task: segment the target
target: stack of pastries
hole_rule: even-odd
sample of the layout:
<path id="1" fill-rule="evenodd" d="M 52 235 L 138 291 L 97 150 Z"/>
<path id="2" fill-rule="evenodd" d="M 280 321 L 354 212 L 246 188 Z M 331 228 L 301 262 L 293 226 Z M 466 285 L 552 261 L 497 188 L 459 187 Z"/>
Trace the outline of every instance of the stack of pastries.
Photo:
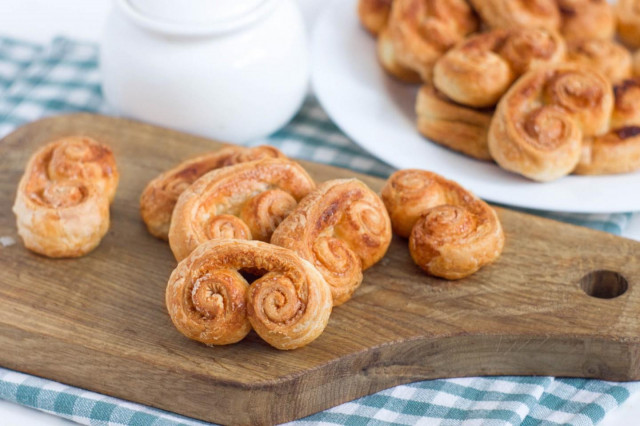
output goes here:
<path id="1" fill-rule="evenodd" d="M 417 130 L 429 139 L 446 147 L 480 160 L 494 161 L 503 168 L 536 181 L 550 181 L 569 174 L 610 174 L 631 172 L 640 168 L 640 81 L 640 51 L 633 55 L 632 50 L 640 48 L 640 0 L 620 0 L 613 6 L 604 0 L 359 0 L 358 12 L 362 25 L 376 37 L 379 62 L 387 73 L 402 82 L 423 84 L 416 97 Z"/>
<path id="2" fill-rule="evenodd" d="M 362 282 L 364 271 L 382 259 L 390 245 L 393 228 L 401 237 L 408 237 L 411 256 L 428 274 L 449 279 L 458 279 L 470 275 L 499 256 L 504 243 L 503 231 L 495 210 L 455 183 L 429 172 L 416 170 L 401 171 L 392 176 L 379 196 L 358 179 L 338 179 L 316 184 L 302 167 L 272 147 L 245 148 L 229 146 L 219 151 L 188 160 L 152 180 L 141 195 L 141 214 L 150 232 L 161 239 L 168 239 L 170 247 L 179 263 L 169 279 L 166 291 L 166 305 L 175 327 L 187 337 L 209 345 L 225 345 L 240 341 L 253 329 L 265 341 L 276 348 L 284 350 L 299 348 L 316 339 L 326 327 L 333 307 L 347 302 Z"/>

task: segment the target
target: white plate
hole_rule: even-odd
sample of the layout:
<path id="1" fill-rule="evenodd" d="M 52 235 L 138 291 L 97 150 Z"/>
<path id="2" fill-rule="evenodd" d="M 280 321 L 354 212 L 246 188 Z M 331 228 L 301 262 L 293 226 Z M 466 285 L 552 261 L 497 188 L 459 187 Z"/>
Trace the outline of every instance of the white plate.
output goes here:
<path id="1" fill-rule="evenodd" d="M 352 139 L 375 156 L 397 168 L 418 168 L 431 170 L 457 182 L 470 189 L 482 198 L 507 205 L 555 211 L 600 213 L 623 212 L 640 210 L 640 173 L 597 177 L 569 176 L 550 183 L 537 183 L 503 170 L 494 164 L 475 160 L 444 148 L 423 138 L 415 128 L 414 105 L 417 87 L 400 84 L 387 77 L 377 62 L 374 39 L 363 30 L 358 21 L 355 1 L 334 0 L 324 11 L 316 23 L 313 35 L 313 86 L 320 102 L 334 122 Z"/>

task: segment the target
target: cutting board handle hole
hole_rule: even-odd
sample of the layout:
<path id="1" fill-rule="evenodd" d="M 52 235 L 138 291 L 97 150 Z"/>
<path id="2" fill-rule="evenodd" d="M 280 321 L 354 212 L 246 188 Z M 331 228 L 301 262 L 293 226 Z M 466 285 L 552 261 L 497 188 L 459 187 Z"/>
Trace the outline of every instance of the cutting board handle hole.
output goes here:
<path id="1" fill-rule="evenodd" d="M 580 285 L 583 291 L 590 296 L 603 299 L 611 299 L 620 296 L 626 292 L 628 288 L 628 280 L 618 272 L 607 270 L 597 270 L 587 273 L 580 281 Z"/>

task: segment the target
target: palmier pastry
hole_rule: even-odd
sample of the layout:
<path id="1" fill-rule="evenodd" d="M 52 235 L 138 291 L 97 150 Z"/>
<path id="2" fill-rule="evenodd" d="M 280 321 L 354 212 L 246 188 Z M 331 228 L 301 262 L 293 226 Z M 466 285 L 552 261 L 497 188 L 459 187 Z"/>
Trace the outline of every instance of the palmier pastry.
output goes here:
<path id="1" fill-rule="evenodd" d="M 179 262 L 204 241 L 217 238 L 239 238 L 269 241 L 273 231 L 278 225 L 296 206 L 298 201 L 315 188 L 315 183 L 302 167 L 296 163 L 285 159 L 264 159 L 259 161 L 243 163 L 211 171 L 197 180 L 180 195 L 173 212 L 169 233 L 169 244 L 176 258 Z"/>
<path id="2" fill-rule="evenodd" d="M 640 48 L 640 0 L 617 0 L 615 7 L 617 22 L 618 35 L 623 42 L 633 48 Z"/>
<path id="3" fill-rule="evenodd" d="M 605 0 L 556 0 L 560 11 L 562 20 L 561 27 L 561 33 L 567 40 L 584 39 L 612 39 L 615 33 L 616 19 L 613 7 Z"/>
<path id="4" fill-rule="evenodd" d="M 492 157 L 501 167 L 538 181 L 549 181 L 571 173 L 580 159 L 583 138 L 601 135 L 607 131 L 613 104 L 612 86 L 602 74 L 588 69 L 565 65 L 537 68 L 521 77 L 504 96 L 499 103 L 489 131 L 489 147 Z"/>
<path id="5" fill-rule="evenodd" d="M 625 80 L 614 86 L 614 96 L 615 100 L 613 112 L 611 119 L 611 130 L 604 135 L 586 139 L 583 143 L 582 155 L 579 163 L 573 173 L 578 174 L 611 174 L 626 173 L 640 169 L 640 76 L 632 79 Z"/>
<path id="6" fill-rule="evenodd" d="M 391 241 L 391 227 L 387 213 L 380 198 L 363 183 L 355 179 L 328 180 L 302 200 L 298 206 L 280 225 L 273 234 L 271 243 L 291 249 L 315 266 L 330 285 L 334 306 L 340 305 L 349 299 L 362 281 L 362 272 L 374 264 L 383 257 Z"/>
<path id="7" fill-rule="evenodd" d="M 499 29 L 469 37 L 463 42 L 450 50 L 437 61 L 434 68 L 433 83 L 437 89 L 456 102 L 473 107 L 486 107 L 495 105 L 517 77 L 538 65 L 558 63 L 564 60 L 566 48 L 564 41 L 557 33 L 543 29 Z"/>
<path id="8" fill-rule="evenodd" d="M 13 209 L 17 219 L 18 232 L 27 248 L 40 254 L 51 257 L 77 257 L 88 253 L 98 245 L 109 228 L 109 204 L 114 197 L 119 178 L 113 154 L 110 148 L 88 137 L 68 137 L 50 143 L 36 151 L 29 160 L 25 172 L 20 181 Z"/>
<path id="9" fill-rule="evenodd" d="M 561 16 L 556 0 L 471 0 L 471 3 L 482 19 L 485 24 L 490 28 L 542 28 L 550 30 L 557 30 L 560 28 Z"/>
<path id="10" fill-rule="evenodd" d="M 393 0 L 359 0 L 358 5 L 358 15 L 363 26 L 374 35 L 379 35 L 382 30 L 386 27 L 389 17 Z"/>
<path id="11" fill-rule="evenodd" d="M 632 57 L 632 61 L 633 75 L 636 76 L 640 76 L 640 49 L 634 53 Z"/>
<path id="12" fill-rule="evenodd" d="M 574 173 L 582 175 L 595 175 L 628 173 L 640 169 L 640 126 L 625 126 L 613 130 L 603 135 L 588 139 L 584 142 L 582 155 Z"/>
<path id="13" fill-rule="evenodd" d="M 302 347 L 317 338 L 326 327 L 332 308 L 331 292 L 327 283 L 313 266 L 289 250 L 262 242 L 227 239 L 204 242 L 178 265 L 171 275 L 166 290 L 166 303 L 169 314 L 176 328 L 187 337 L 211 345 L 222 345 L 234 343 L 244 338 L 253 327 L 260 337 L 276 348 L 285 350 Z M 242 275 L 244 271 L 261 276 L 250 285 Z"/>
<path id="14" fill-rule="evenodd" d="M 167 240 L 172 211 L 181 193 L 196 180 L 207 172 L 223 167 L 249 161 L 253 161 L 265 158 L 285 158 L 284 154 L 274 147 L 264 145 L 252 148 L 247 148 L 239 146 L 226 146 L 220 150 L 195 157 L 185 161 L 170 170 L 163 173 L 149 182 L 142 194 L 140 200 L 141 215 L 150 233 L 156 237 Z"/>
<path id="15" fill-rule="evenodd" d="M 401 65 L 417 72 L 426 81 L 430 80 L 433 66 L 436 60 L 446 51 L 464 38 L 468 34 L 476 30 L 478 26 L 478 21 L 472 10 L 465 0 L 394 0 L 391 13 L 387 28 L 393 47 L 394 56 Z"/>
<path id="16" fill-rule="evenodd" d="M 599 71 L 612 82 L 617 82 L 629 78 L 632 74 L 632 58 L 630 52 L 623 46 L 612 40 L 600 39 L 581 39 L 569 42 L 567 60 L 571 62 Z"/>
<path id="17" fill-rule="evenodd" d="M 417 126 L 419 132 L 432 141 L 449 148 L 481 160 L 492 160 L 488 149 L 487 136 L 493 113 L 493 109 L 477 109 L 455 103 L 439 92 L 431 84 L 425 84 L 419 91 L 416 104 Z"/>
<path id="18" fill-rule="evenodd" d="M 400 64 L 396 56 L 393 43 L 388 30 L 383 30 L 380 34 L 377 40 L 377 56 L 379 61 L 383 68 L 388 74 L 402 82 L 409 83 L 420 83 L 422 79 L 419 74 L 415 71 Z"/>
<path id="19" fill-rule="evenodd" d="M 614 94 L 614 107 L 610 123 L 611 129 L 616 129 L 631 126 L 640 126 L 640 77 L 636 77 L 624 80 L 613 86 Z"/>
<path id="20" fill-rule="evenodd" d="M 409 238 L 409 247 L 411 255 L 416 264 L 429 274 L 448 279 L 458 279 L 466 277 L 499 257 L 504 245 L 504 235 L 500 221 L 494 209 L 455 182 L 447 180 L 432 172 L 408 169 L 396 172 L 389 178 L 382 191 L 382 198 L 391 218 L 393 229 L 398 235 Z"/>

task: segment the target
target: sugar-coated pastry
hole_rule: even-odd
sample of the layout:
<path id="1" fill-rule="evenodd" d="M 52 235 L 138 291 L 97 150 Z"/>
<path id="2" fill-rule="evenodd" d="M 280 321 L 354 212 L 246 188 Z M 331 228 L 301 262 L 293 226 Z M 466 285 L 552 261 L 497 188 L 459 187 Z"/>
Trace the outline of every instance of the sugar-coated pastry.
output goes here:
<path id="1" fill-rule="evenodd" d="M 390 37 L 389 31 L 385 29 L 379 34 L 376 47 L 378 60 L 383 68 L 387 73 L 401 82 L 410 83 L 420 83 L 422 79 L 419 74 L 415 71 L 400 64 L 396 56 L 393 43 Z"/>
<path id="2" fill-rule="evenodd" d="M 559 9 L 556 0 L 469 0 L 484 22 L 490 28 L 542 28 L 552 30 L 558 30 L 561 22 L 561 18 Z"/>
<path id="3" fill-rule="evenodd" d="M 314 267 L 290 250 L 263 242 L 228 239 L 208 241 L 196 248 L 188 257 L 181 261 L 171 275 L 166 290 L 166 305 L 171 319 L 178 330 L 191 339 L 210 345 L 225 345 L 241 341 L 252 328 L 269 344 L 281 350 L 295 349 L 308 344 L 317 338 L 325 329 L 332 309 L 332 299 L 328 284 Z M 245 271 L 261 276 L 250 285 L 241 273 Z"/>
<path id="4" fill-rule="evenodd" d="M 633 75 L 636 76 L 640 76 L 640 49 L 638 49 L 632 56 L 632 63 Z"/>
<path id="5" fill-rule="evenodd" d="M 290 160 L 277 158 L 242 163 L 211 171 L 198 179 L 181 194 L 173 211 L 169 232 L 170 247 L 178 261 L 183 259 L 200 244 L 213 238 L 241 238 L 268 241 L 273 231 L 284 218 L 296 207 L 298 201 L 315 188 L 315 182 L 300 165 Z"/>
<path id="6" fill-rule="evenodd" d="M 278 226 L 271 239 L 272 243 L 292 250 L 315 266 L 330 285 L 334 306 L 340 305 L 350 299 L 353 293 L 362 281 L 362 272 L 374 264 L 384 256 L 391 240 L 391 226 L 387 212 L 380 198 L 361 181 L 354 179 L 339 179 L 325 182 L 303 199 L 295 210 Z"/>
<path id="7" fill-rule="evenodd" d="M 433 78 L 434 86 L 452 100 L 462 104 L 474 107 L 487 107 L 495 105 L 517 77 L 538 65 L 558 63 L 564 60 L 566 48 L 564 40 L 554 31 L 543 29 L 518 28 L 520 29 L 498 29 L 471 36 L 461 43 L 444 54 L 435 64 Z"/>
<path id="8" fill-rule="evenodd" d="M 493 114 L 493 109 L 477 109 L 455 103 L 439 92 L 431 84 L 425 84 L 419 91 L 416 104 L 417 126 L 419 132 L 430 140 L 451 149 L 481 160 L 491 160 L 487 140 L 488 132 Z"/>
<path id="9" fill-rule="evenodd" d="M 418 73 L 425 82 L 430 80 L 433 66 L 436 60 L 450 48 L 460 41 L 468 34 L 475 31 L 478 27 L 478 21 L 473 11 L 465 0 L 394 0 L 387 28 L 389 37 L 393 45 L 394 56 L 399 64 Z"/>
<path id="10" fill-rule="evenodd" d="M 605 39 L 577 39 L 568 43 L 568 48 L 567 61 L 575 63 L 599 71 L 612 82 L 617 82 L 631 77 L 632 73 L 632 57 L 630 52 L 623 46 L 613 40 Z"/>
<path id="11" fill-rule="evenodd" d="M 500 221 L 494 209 L 458 184 L 434 173 L 422 170 L 408 169 L 395 172 L 386 183 L 382 191 L 382 198 L 391 218 L 393 230 L 402 237 L 409 237 L 409 247 L 411 255 L 416 264 L 429 274 L 448 279 L 458 279 L 463 278 L 475 272 L 483 266 L 496 260 L 501 254 L 505 239 Z"/>
<path id="12" fill-rule="evenodd" d="M 382 30 L 386 27 L 389 17 L 393 0 L 359 0 L 358 5 L 358 15 L 361 23 L 368 31 L 374 35 L 379 35 Z"/>
<path id="13" fill-rule="evenodd" d="M 640 126 L 640 77 L 635 77 L 624 80 L 613 86 L 614 94 L 614 107 L 610 123 L 610 128 L 615 129 L 632 126 Z"/>
<path id="14" fill-rule="evenodd" d="M 181 193 L 196 180 L 207 172 L 223 167 L 249 161 L 253 161 L 265 158 L 286 158 L 276 147 L 264 145 L 251 148 L 229 145 L 217 151 L 205 154 L 186 160 L 173 168 L 161 174 L 149 182 L 142 194 L 140 200 L 140 207 L 141 215 L 150 233 L 156 237 L 167 240 L 172 211 Z"/>
<path id="15" fill-rule="evenodd" d="M 629 173 L 640 169 L 640 126 L 626 126 L 617 128 L 603 135 L 588 139 L 584 141 L 582 155 L 578 164 L 573 173 L 583 175 L 595 175 Z"/>
<path id="16" fill-rule="evenodd" d="M 623 42 L 633 48 L 640 48 L 640 0 L 617 0 L 615 7 L 618 35 Z"/>
<path id="17" fill-rule="evenodd" d="M 566 40 L 585 39 L 612 39 L 615 33 L 616 25 L 616 18 L 612 5 L 606 0 L 556 0 L 560 11 L 562 20 L 560 29 L 562 34 Z"/>
<path id="18" fill-rule="evenodd" d="M 114 156 L 110 148 L 88 137 L 73 136 L 60 139 L 50 143 L 36 151 L 30 159 L 19 184 L 13 210 L 16 216 L 18 232 L 27 248 L 37 253 L 50 257 L 78 257 L 86 254 L 97 246 L 109 228 L 109 205 L 115 194 L 119 178 Z"/>
<path id="19" fill-rule="evenodd" d="M 574 169 L 580 159 L 583 139 L 607 132 L 613 105 L 613 91 L 607 79 L 601 73 L 569 64 L 538 68 L 522 76 L 501 99 L 491 124 L 488 141 L 491 155 L 501 167 L 538 181 L 550 181 L 568 174 Z"/>

